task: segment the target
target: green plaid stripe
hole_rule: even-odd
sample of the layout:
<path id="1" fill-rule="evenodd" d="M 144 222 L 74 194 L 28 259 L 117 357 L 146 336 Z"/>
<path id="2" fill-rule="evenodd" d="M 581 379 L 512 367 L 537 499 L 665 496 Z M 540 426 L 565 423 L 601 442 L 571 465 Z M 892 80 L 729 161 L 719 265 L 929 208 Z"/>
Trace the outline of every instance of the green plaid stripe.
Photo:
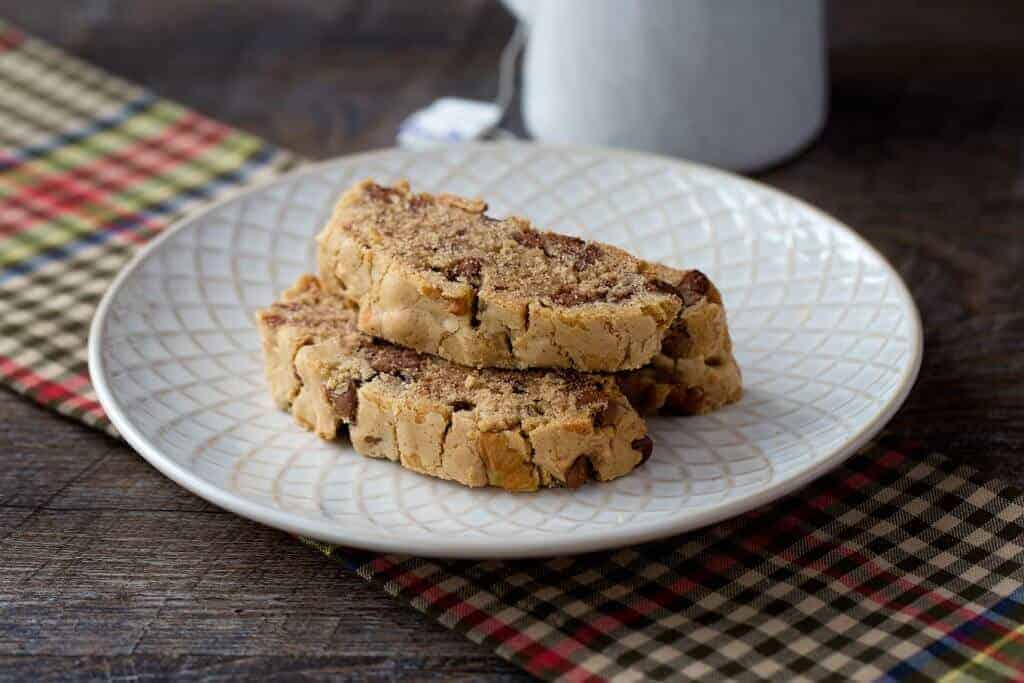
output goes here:
<path id="1" fill-rule="evenodd" d="M 0 22 L 0 44 L 15 47 L 0 51 L 0 193 L 0 373 L 13 388 L 62 413 L 113 433 L 88 384 L 86 361 L 88 324 L 105 288 L 139 246 L 178 217 L 247 184 L 276 174 L 295 164 L 294 158 L 252 137 L 216 123 L 83 63 Z"/>

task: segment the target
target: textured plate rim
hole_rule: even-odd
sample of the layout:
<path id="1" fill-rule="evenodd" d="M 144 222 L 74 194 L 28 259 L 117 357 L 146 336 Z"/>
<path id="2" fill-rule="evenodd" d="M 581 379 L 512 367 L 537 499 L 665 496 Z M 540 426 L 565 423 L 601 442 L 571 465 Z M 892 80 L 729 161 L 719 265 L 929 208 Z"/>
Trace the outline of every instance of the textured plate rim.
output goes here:
<path id="1" fill-rule="evenodd" d="M 910 354 L 891 399 L 858 432 L 815 463 L 746 496 L 718 505 L 697 509 L 684 515 L 635 525 L 625 530 L 610 528 L 578 533 L 569 538 L 460 539 L 443 543 L 429 538 L 419 542 L 383 539 L 368 532 L 352 532 L 337 523 L 300 516 L 262 504 L 204 480 L 160 451 L 128 418 L 108 384 L 101 349 L 107 318 L 120 290 L 131 274 L 172 236 L 224 205 L 334 165 L 393 154 L 415 152 L 398 148 L 387 148 L 320 161 L 233 193 L 175 222 L 140 250 L 116 276 L 98 306 L 90 326 L 88 356 L 90 377 L 100 403 L 122 437 L 157 470 L 184 488 L 219 507 L 249 519 L 300 536 L 372 551 L 445 558 L 486 559 L 512 559 L 576 554 L 638 544 L 694 530 L 734 517 L 787 495 L 838 466 L 856 452 L 884 427 L 904 403 L 919 373 L 924 349 L 921 318 L 910 292 L 897 271 L 879 251 L 847 225 L 806 202 L 760 182 L 697 163 L 657 155 L 606 148 L 565 145 L 549 145 L 521 142 L 462 143 L 458 149 L 476 151 L 505 147 L 523 146 L 615 158 L 654 161 L 718 176 L 730 182 L 750 185 L 779 199 L 790 202 L 846 236 L 879 261 L 893 281 L 901 304 L 908 314 Z"/>

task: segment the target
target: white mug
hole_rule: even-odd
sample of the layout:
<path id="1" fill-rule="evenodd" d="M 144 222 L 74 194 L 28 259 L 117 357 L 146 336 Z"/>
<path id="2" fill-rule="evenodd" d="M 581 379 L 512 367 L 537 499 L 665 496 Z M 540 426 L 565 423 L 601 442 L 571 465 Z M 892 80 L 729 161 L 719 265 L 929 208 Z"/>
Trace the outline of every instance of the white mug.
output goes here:
<path id="1" fill-rule="evenodd" d="M 751 171 L 791 157 L 817 135 L 826 117 L 826 50 L 823 0 L 504 0 L 529 29 L 523 68 L 523 114 L 529 133 L 539 140 L 559 143 L 615 146 L 683 157 L 734 170 Z"/>

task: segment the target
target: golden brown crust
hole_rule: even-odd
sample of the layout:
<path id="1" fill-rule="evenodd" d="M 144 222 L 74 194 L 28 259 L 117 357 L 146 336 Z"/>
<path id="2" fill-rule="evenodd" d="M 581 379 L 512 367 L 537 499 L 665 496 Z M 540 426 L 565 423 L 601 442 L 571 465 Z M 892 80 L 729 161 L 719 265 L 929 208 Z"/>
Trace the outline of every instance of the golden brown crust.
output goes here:
<path id="1" fill-rule="evenodd" d="M 366 333 L 474 367 L 568 367 L 589 371 L 636 370 L 619 379 L 624 391 L 640 412 L 706 413 L 741 397 L 741 376 L 733 355 L 721 296 L 709 279 L 697 270 L 679 270 L 637 259 L 617 248 L 533 229 L 525 219 L 494 220 L 486 216 L 483 201 L 412 193 L 405 183 L 386 188 L 365 180 L 344 193 L 331 220 L 318 238 L 318 263 L 326 287 L 360 309 L 358 325 Z"/>
<path id="2" fill-rule="evenodd" d="M 359 326 L 364 332 L 424 352 L 476 367 L 534 368 L 559 367 L 588 371 L 614 371 L 642 366 L 659 351 L 662 340 L 683 304 L 676 290 L 658 286 L 646 271 L 646 264 L 615 247 L 534 229 L 521 217 L 498 220 L 486 216 L 484 202 L 443 195 L 413 194 L 405 183 L 387 188 L 365 180 L 345 192 L 328 224 L 318 237 L 318 266 L 327 289 L 345 296 L 360 309 Z"/>
<path id="3" fill-rule="evenodd" d="M 354 448 L 364 455 L 396 460 L 409 469 L 473 486 L 493 485 L 512 490 L 532 490 L 544 486 L 577 486 L 587 479 L 608 480 L 628 473 L 650 454 L 645 425 L 610 377 L 587 375 L 568 370 L 518 371 L 468 368 L 377 340 L 357 331 L 354 312 L 326 293 L 317 278 L 305 276 L 283 295 L 281 300 L 258 315 L 271 391 L 280 406 L 290 409 L 298 422 L 325 438 L 334 438 L 341 427 L 347 426 Z"/>

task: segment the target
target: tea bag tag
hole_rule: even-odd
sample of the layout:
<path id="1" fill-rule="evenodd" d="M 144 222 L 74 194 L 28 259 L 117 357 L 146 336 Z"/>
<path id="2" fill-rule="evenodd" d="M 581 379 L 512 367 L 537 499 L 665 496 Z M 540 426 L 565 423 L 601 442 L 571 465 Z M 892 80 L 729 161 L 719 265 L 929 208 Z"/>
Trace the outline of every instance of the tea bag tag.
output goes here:
<path id="1" fill-rule="evenodd" d="M 462 98 L 445 97 L 437 100 L 428 107 L 413 113 L 403 121 L 398 131 L 397 140 L 402 147 L 420 148 L 481 139 L 494 130 L 502 118 L 503 111 L 499 104 Z"/>

